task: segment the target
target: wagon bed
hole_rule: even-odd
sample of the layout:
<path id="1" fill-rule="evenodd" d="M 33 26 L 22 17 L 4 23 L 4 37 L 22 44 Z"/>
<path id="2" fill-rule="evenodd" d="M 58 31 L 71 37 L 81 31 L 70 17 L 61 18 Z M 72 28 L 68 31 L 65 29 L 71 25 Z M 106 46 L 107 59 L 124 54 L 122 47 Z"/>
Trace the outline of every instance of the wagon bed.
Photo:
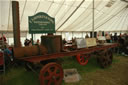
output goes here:
<path id="1" fill-rule="evenodd" d="M 16 58 L 17 59 L 18 59 L 30 62 L 37 62 L 44 61 L 49 59 L 53 59 L 60 58 L 67 56 L 74 56 L 80 54 L 88 54 L 102 50 L 103 50 L 116 47 L 117 46 L 119 45 L 116 43 L 106 43 L 102 45 L 98 45 L 93 47 L 78 49 L 73 51 L 65 52 L 56 53 L 43 55 L 33 56 L 28 57 Z"/>

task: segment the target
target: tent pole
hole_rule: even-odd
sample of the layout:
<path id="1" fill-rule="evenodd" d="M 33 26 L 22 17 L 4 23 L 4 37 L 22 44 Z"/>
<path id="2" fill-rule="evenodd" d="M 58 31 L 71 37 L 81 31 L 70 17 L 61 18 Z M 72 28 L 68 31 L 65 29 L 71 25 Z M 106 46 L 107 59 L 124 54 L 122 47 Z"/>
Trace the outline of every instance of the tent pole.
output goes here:
<path id="1" fill-rule="evenodd" d="M 83 31 L 82 33 L 82 38 L 83 36 Z"/>
<path id="2" fill-rule="evenodd" d="M 92 36 L 94 39 L 94 10 L 95 12 L 94 4 L 95 6 L 94 0 L 93 0 L 93 4 L 92 11 Z"/>
<path id="3" fill-rule="evenodd" d="M 73 37 L 73 31 L 72 33 L 72 39 Z"/>

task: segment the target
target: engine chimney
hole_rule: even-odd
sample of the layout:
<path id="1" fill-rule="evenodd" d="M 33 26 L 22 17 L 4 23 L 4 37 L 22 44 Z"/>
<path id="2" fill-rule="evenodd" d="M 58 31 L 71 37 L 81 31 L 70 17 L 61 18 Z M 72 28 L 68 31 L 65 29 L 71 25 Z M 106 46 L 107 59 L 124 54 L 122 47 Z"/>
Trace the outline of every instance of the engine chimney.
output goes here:
<path id="1" fill-rule="evenodd" d="M 18 1 L 12 1 L 12 10 L 13 24 L 13 29 L 14 43 L 14 47 L 21 47 L 20 36 L 20 27 L 19 14 L 19 5 Z"/>

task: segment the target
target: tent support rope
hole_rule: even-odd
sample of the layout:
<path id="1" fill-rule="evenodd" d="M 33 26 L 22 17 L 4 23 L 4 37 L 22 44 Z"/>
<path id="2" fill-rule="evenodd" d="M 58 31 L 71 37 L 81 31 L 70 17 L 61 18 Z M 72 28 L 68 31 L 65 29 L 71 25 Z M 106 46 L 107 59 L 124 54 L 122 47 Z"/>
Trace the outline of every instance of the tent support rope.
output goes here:
<path id="1" fill-rule="evenodd" d="M 58 27 L 56 31 L 60 29 L 60 27 L 62 27 L 70 18 L 77 10 L 84 2 L 86 0 L 83 0 L 79 5 L 72 13 L 62 24 Z"/>

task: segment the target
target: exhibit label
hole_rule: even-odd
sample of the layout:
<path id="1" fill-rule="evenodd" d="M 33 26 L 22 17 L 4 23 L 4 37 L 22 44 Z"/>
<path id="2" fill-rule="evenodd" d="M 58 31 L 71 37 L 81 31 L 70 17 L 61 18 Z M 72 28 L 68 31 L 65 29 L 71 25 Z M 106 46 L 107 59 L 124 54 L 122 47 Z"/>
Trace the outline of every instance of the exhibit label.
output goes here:
<path id="1" fill-rule="evenodd" d="M 30 16 L 27 18 L 29 18 L 28 22 L 29 20 L 29 33 L 34 33 L 32 34 L 37 33 L 55 33 L 55 19 L 51 17 L 47 14 L 43 12 L 40 12 L 35 15 L 34 16 Z"/>

